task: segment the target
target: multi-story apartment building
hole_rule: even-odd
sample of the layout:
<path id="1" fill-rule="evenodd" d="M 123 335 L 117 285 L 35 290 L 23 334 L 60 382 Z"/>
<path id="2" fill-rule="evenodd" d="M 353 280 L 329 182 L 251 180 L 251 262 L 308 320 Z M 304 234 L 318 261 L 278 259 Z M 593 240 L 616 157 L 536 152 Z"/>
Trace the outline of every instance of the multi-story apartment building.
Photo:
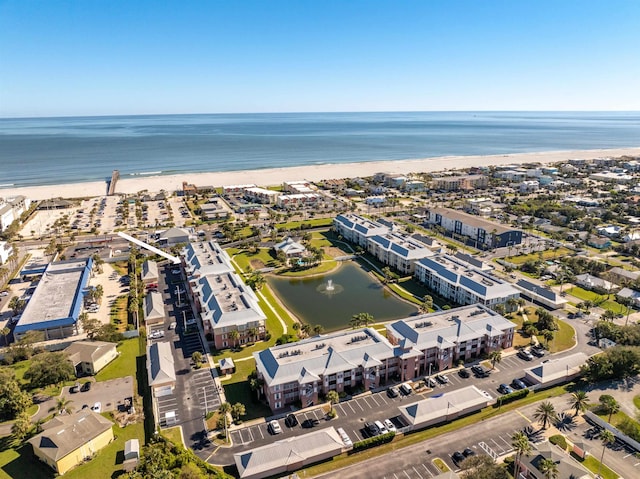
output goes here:
<path id="1" fill-rule="evenodd" d="M 333 224 L 336 232 L 347 240 L 364 248 L 367 248 L 367 240 L 376 235 L 383 235 L 390 232 L 390 227 L 355 214 L 340 214 L 334 219 Z"/>
<path id="2" fill-rule="evenodd" d="M 296 342 L 270 348 L 254 354 L 258 376 L 263 382 L 263 393 L 272 410 L 278 411 L 298 402 L 304 407 L 316 404 L 331 390 L 340 392 L 357 387 L 371 388 L 397 381 L 411 380 L 429 373 L 446 369 L 454 365 L 459 360 L 468 360 L 497 349 L 512 347 L 515 324 L 480 304 L 404 319 L 387 326 L 387 339 L 371 328 L 339 332 L 316 336 Z"/>
<path id="3" fill-rule="evenodd" d="M 30 199 L 20 195 L 6 200 L 0 198 L 0 232 L 4 231 L 28 209 L 31 203 Z"/>
<path id="4" fill-rule="evenodd" d="M 446 208 L 434 207 L 425 211 L 426 218 L 425 223 L 432 226 L 438 225 L 447 231 L 455 235 L 466 237 L 478 248 L 492 248 L 505 247 L 517 245 L 522 243 L 522 231 L 514 228 L 490 221 L 486 219 L 459 211 Z"/>
<path id="5" fill-rule="evenodd" d="M 415 277 L 422 283 L 442 297 L 463 305 L 478 303 L 485 305 L 493 309 L 499 304 L 504 304 L 511 299 L 519 299 L 519 291 L 509 283 L 504 281 L 476 268 L 476 267 L 460 258 L 444 254 L 431 258 L 424 258 L 415 263 Z"/>
<path id="6" fill-rule="evenodd" d="M 407 354 L 413 357 L 414 361 L 402 363 L 403 377 L 408 378 L 416 377 L 452 367 L 460 360 L 467 361 L 496 350 L 512 347 L 515 324 L 490 309 L 478 304 L 448 310 L 409 318 L 397 321 L 387 326 L 387 339 L 402 350 L 401 359 Z M 420 353 L 416 360 L 416 351 Z"/>
<path id="7" fill-rule="evenodd" d="M 189 280 L 187 293 L 193 301 L 200 315 L 205 333 L 211 336 L 218 350 L 262 339 L 266 333 L 265 323 L 266 317 L 259 305 L 255 294 L 234 271 L 228 254 L 215 242 L 190 243 L 184 248 L 182 260 L 184 268 Z M 237 335 L 231 331 L 237 331 Z"/>
<path id="8" fill-rule="evenodd" d="M 7 262 L 9 257 L 13 254 L 14 251 L 12 245 L 5 241 L 0 241 L 0 265 L 1 265 Z"/>
<path id="9" fill-rule="evenodd" d="M 428 246 L 406 235 L 395 233 L 389 233 L 381 235 L 371 236 L 367 242 L 367 250 L 381 262 L 393 268 L 403 274 L 408 274 L 413 273 L 416 261 L 434 254 Z"/>
<path id="10" fill-rule="evenodd" d="M 282 194 L 278 191 L 270 190 L 258 187 L 254 187 L 245 189 L 244 193 L 244 197 L 250 201 L 259 203 L 264 204 L 276 204 L 278 197 Z"/>
<path id="11" fill-rule="evenodd" d="M 277 206 L 284 208 L 288 208 L 300 206 L 311 206 L 316 205 L 322 200 L 322 196 L 317 193 L 296 193 L 294 194 L 283 194 L 278 197 L 276 201 Z"/>
<path id="12" fill-rule="evenodd" d="M 483 175 L 467 175 L 463 176 L 449 176 L 434 178 L 432 185 L 434 189 L 442 191 L 461 191 L 459 190 L 467 191 L 477 189 L 483 189 L 488 187 L 488 177 Z"/>
<path id="13" fill-rule="evenodd" d="M 332 390 L 341 392 L 350 387 L 362 386 L 366 389 L 378 386 L 396 374 L 398 363 L 394 348 L 387 339 L 371 328 L 367 328 L 312 337 L 298 342 L 276 346 L 254 354 L 258 375 L 263 381 L 263 392 L 272 410 L 280 410 L 298 401 L 305 407 L 318 403 L 320 397 Z"/>

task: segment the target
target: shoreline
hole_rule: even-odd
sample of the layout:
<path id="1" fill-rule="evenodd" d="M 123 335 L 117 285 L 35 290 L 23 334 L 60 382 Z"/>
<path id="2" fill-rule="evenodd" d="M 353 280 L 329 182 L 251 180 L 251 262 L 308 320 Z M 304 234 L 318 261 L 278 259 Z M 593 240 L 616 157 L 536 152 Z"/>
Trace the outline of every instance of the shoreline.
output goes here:
<path id="1" fill-rule="evenodd" d="M 339 163 L 219 172 L 195 172 L 169 175 L 149 176 L 121 179 L 117 183 L 116 194 L 133 194 L 143 190 L 152 192 L 181 190 L 183 181 L 200 186 L 209 186 L 220 187 L 226 185 L 253 184 L 260 186 L 278 185 L 285 181 L 305 180 L 313 181 L 371 176 L 379 172 L 394 174 L 425 173 L 441 171 L 450 171 L 478 166 L 498 166 L 508 164 L 538 163 L 545 164 L 561 162 L 578 158 L 589 159 L 604 157 L 640 156 L 640 146 L 627 148 L 553 151 L 526 153 L 515 153 L 498 155 L 446 156 L 407 160 L 392 160 L 350 163 Z M 107 192 L 106 182 L 102 181 L 93 182 L 21 187 L 0 188 L 0 196 L 7 197 L 22 195 L 33 200 L 105 196 Z"/>

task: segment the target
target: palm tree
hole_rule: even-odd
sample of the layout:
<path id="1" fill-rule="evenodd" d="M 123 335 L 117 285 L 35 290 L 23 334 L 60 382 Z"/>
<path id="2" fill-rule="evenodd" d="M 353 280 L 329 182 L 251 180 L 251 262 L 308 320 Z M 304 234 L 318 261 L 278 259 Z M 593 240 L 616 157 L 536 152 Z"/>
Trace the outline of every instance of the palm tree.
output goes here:
<path id="1" fill-rule="evenodd" d="M 324 329 L 322 325 L 316 324 L 317 325 L 313 326 L 313 330 L 314 334 L 319 335 L 323 332 Z"/>
<path id="2" fill-rule="evenodd" d="M 329 402 L 331 407 L 332 414 L 334 410 L 333 405 L 339 403 L 340 397 L 339 399 L 339 394 L 334 390 L 332 390 L 327 393 L 326 398 Z"/>
<path id="3" fill-rule="evenodd" d="M 501 350 L 493 350 L 489 355 L 489 360 L 491 361 L 492 365 L 492 369 L 495 369 L 495 365 L 500 363 L 502 359 L 502 354 Z"/>
<path id="4" fill-rule="evenodd" d="M 230 331 L 229 334 L 229 339 L 231 339 L 232 340 L 234 344 L 234 349 L 237 345 L 237 342 L 240 336 L 239 331 L 234 329 L 235 330 Z"/>
<path id="5" fill-rule="evenodd" d="M 57 399 L 56 404 L 52 409 L 59 413 L 64 413 L 62 412 L 69 414 L 73 411 L 73 406 L 70 405 L 73 401 L 64 397 L 61 397 Z"/>
<path id="6" fill-rule="evenodd" d="M 614 398 L 610 395 L 601 395 L 599 399 L 600 406 L 603 410 L 609 414 L 608 418 L 608 422 L 611 422 L 611 418 L 613 414 L 619 412 L 621 407 L 619 402 Z"/>
<path id="7" fill-rule="evenodd" d="M 363 312 L 355 314 L 351 317 L 350 324 L 354 330 L 361 326 L 368 326 L 374 323 L 374 319 L 372 315 L 368 313 Z"/>
<path id="8" fill-rule="evenodd" d="M 381 269 L 381 273 L 382 272 L 384 278 L 383 281 L 385 284 L 388 283 L 391 276 L 391 271 L 389 267 L 387 266 L 386 266 Z"/>
<path id="9" fill-rule="evenodd" d="M 0 330 L 0 334 L 3 336 L 4 344 L 8 346 L 7 339 L 8 334 L 9 336 L 10 330 L 9 328 L 5 326 Z"/>
<path id="10" fill-rule="evenodd" d="M 603 444 L 603 448 L 600 463 L 598 469 L 598 477 L 603 477 L 600 475 L 605 451 L 607 445 L 614 442 L 615 438 L 614 434 L 610 431 L 605 429 L 600 434 L 600 438 Z"/>
<path id="11" fill-rule="evenodd" d="M 580 412 L 584 412 L 587 408 L 589 404 L 587 394 L 585 391 L 577 391 L 573 393 L 572 392 L 569 402 L 570 405 L 575 411 L 574 417 L 578 415 Z"/>
<path id="12" fill-rule="evenodd" d="M 554 460 L 550 458 L 546 458 L 541 460 L 538 464 L 538 468 L 544 475 L 546 479 L 556 479 L 559 474 L 558 466 Z"/>
<path id="13" fill-rule="evenodd" d="M 432 296 L 428 295 L 424 296 L 423 300 L 419 308 L 421 313 L 428 313 L 431 308 L 432 310 L 433 306 L 433 300 Z"/>
<path id="14" fill-rule="evenodd" d="M 260 330 L 256 327 L 251 327 L 248 329 L 248 333 L 250 337 L 251 337 L 253 341 L 256 341 L 258 337 L 259 331 Z"/>
<path id="15" fill-rule="evenodd" d="M 548 401 L 544 401 L 539 405 L 534 414 L 534 418 L 539 421 L 542 425 L 543 429 L 546 429 L 549 423 L 553 421 L 557 418 L 557 414 L 554 407 L 552 403 Z"/>
<path id="16" fill-rule="evenodd" d="M 512 437 L 512 445 L 513 449 L 516 453 L 516 460 L 514 466 L 514 477 L 518 479 L 518 471 L 520 467 L 520 462 L 523 455 L 527 455 L 531 452 L 532 448 L 529 442 L 527 435 L 521 431 L 517 431 Z"/>

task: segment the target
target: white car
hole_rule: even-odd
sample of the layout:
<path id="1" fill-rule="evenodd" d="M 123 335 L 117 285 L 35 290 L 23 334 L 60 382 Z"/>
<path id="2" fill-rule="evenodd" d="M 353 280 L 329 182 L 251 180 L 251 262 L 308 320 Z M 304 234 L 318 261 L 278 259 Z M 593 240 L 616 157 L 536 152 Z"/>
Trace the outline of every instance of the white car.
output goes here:
<path id="1" fill-rule="evenodd" d="M 373 422 L 378 429 L 380 435 L 386 434 L 389 432 L 385 425 L 382 422 L 378 421 Z"/>
<path id="2" fill-rule="evenodd" d="M 343 428 L 338 428 L 337 431 L 346 447 L 352 447 L 353 445 L 352 441 L 346 433 Z"/>
<path id="3" fill-rule="evenodd" d="M 390 419 L 385 419 L 384 422 L 384 424 L 386 428 L 389 432 L 393 432 L 396 433 L 397 431 L 397 430 L 396 426 L 392 423 Z"/>
<path id="4" fill-rule="evenodd" d="M 10 294 L 6 291 L 1 291 L 0 293 L 0 297 L 5 297 L 9 295 Z"/>
<path id="5" fill-rule="evenodd" d="M 280 425 L 278 421 L 277 420 L 273 420 L 271 421 L 270 421 L 268 426 L 272 433 L 272 434 L 276 435 L 282 433 L 282 430 Z"/>
<path id="6" fill-rule="evenodd" d="M 97 413 L 101 413 L 101 402 L 96 402 L 91 408 L 92 411 Z"/>

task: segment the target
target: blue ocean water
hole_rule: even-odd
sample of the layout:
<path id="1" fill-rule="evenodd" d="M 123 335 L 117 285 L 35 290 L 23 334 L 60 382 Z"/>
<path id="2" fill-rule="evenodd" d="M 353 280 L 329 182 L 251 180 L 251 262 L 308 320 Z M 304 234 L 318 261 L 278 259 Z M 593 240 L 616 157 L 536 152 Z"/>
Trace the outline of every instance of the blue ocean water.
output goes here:
<path id="1" fill-rule="evenodd" d="M 110 175 L 113 169 L 119 169 L 124 179 L 127 175 L 170 174 L 185 172 L 250 170 L 264 168 L 331 163 L 408 159 L 455 155 L 476 155 L 563 150 L 629 147 L 640 146 L 640 112 L 396 112 L 389 113 L 210 114 L 16 119 L 0 119 L 0 185 L 29 186 L 102 180 Z"/>

